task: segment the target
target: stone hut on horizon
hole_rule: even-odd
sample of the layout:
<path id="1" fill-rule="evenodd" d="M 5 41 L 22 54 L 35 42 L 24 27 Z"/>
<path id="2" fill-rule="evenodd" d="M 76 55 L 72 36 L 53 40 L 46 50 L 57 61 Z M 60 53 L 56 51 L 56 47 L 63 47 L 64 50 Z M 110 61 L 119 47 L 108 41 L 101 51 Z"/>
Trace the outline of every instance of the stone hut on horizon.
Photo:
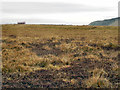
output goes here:
<path id="1" fill-rule="evenodd" d="M 27 24 L 24 22 L 17 22 L 17 24 Z"/>

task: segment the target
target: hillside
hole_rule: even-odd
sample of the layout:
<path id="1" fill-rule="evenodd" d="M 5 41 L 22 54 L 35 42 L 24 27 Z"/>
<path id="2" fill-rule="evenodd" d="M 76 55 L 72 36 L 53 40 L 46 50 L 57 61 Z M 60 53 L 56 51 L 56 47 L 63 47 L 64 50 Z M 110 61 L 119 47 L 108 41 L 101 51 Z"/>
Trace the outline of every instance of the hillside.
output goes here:
<path id="1" fill-rule="evenodd" d="M 118 26 L 118 20 L 120 20 L 120 18 L 111 18 L 113 19 L 108 19 L 104 20 L 91 22 L 89 25 L 96 26 Z"/>

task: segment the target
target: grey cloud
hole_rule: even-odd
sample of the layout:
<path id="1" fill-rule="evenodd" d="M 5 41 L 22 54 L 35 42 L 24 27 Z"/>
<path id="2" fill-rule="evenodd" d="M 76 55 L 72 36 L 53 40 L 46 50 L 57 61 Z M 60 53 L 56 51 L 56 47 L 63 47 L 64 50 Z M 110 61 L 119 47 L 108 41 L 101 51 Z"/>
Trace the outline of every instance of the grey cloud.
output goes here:
<path id="1" fill-rule="evenodd" d="M 21 21 L 22 23 L 24 21 L 28 24 L 34 23 L 38 24 L 42 24 L 53 23 L 57 23 L 55 22 L 60 23 L 68 23 L 65 21 L 59 20 L 45 19 L 15 19 L 11 18 L 13 19 L 8 19 L 4 18 L 3 20 L 2 18 L 2 23 L 4 24 L 8 24 L 12 22 L 12 23 L 16 23 Z"/>
<path id="2" fill-rule="evenodd" d="M 10 14 L 8 13 L 17 14 L 37 14 L 41 13 L 39 14 L 44 13 L 67 13 L 82 12 L 90 12 L 94 11 L 92 12 L 97 12 L 101 11 L 101 12 L 105 11 L 109 11 L 113 10 L 111 8 L 101 7 L 95 7 L 87 6 L 82 4 L 78 4 L 62 3 L 54 3 L 56 2 L 52 3 L 48 3 L 36 2 L 3 2 L 2 5 L 2 11 L 3 13 L 7 13 Z"/>

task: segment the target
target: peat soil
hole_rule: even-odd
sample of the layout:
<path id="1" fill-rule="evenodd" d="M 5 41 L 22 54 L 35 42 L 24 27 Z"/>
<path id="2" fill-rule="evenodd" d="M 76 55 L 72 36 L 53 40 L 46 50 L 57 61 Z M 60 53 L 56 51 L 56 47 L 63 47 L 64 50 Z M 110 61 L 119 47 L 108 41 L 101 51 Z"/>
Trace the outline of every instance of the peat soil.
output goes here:
<path id="1" fill-rule="evenodd" d="M 106 71 L 108 74 L 107 78 L 109 78 L 110 82 L 112 82 L 114 84 L 119 82 L 119 79 L 120 77 L 115 74 L 115 72 L 112 72 L 111 68 L 111 64 L 113 63 L 106 62 L 104 65 L 102 62 L 94 62 L 87 60 L 83 61 L 74 61 L 70 67 L 59 69 L 61 70 L 40 70 L 33 72 L 30 73 L 25 75 L 24 76 L 18 73 L 19 74 L 4 74 L 3 80 L 4 78 L 3 87 L 4 88 L 59 88 L 57 87 L 62 88 L 62 87 L 66 88 L 64 87 L 71 88 L 86 88 L 85 84 L 81 83 L 83 82 L 83 80 L 90 78 L 92 74 L 88 72 L 88 70 L 96 68 L 100 68 L 103 67 Z M 65 79 L 68 78 L 68 80 L 75 79 L 77 80 L 77 83 L 73 84 L 70 83 L 72 82 L 62 80 Z M 12 80 L 9 80 L 5 78 L 8 77 L 12 78 Z"/>
<path id="2" fill-rule="evenodd" d="M 109 61 L 109 58 L 101 57 L 101 61 L 97 60 L 99 61 L 95 60 L 93 61 L 87 58 L 79 59 L 72 62 L 69 67 L 58 69 L 60 70 L 52 70 L 54 69 L 49 70 L 41 69 L 43 70 L 38 70 L 33 72 L 27 73 L 23 75 L 19 73 L 4 73 L 3 76 L 3 89 L 6 88 L 84 88 L 88 87 L 82 82 L 92 76 L 92 73 L 89 72 L 89 70 L 92 70 L 96 68 L 102 69 L 103 68 L 107 74 L 106 78 L 111 82 L 114 87 L 120 87 L 116 84 L 119 83 L 120 76 L 116 74 L 116 72 L 111 69 L 113 68 L 112 65 L 113 63 Z M 32 48 L 32 50 L 34 53 L 35 51 L 38 56 L 41 55 L 53 54 L 57 56 L 64 52 L 59 49 L 54 47 L 56 45 L 60 45 L 62 42 L 63 41 L 59 42 L 51 43 L 50 39 L 47 43 L 41 44 L 43 43 L 37 44 L 30 44 L 30 47 L 28 48 Z M 46 50 L 39 47 L 41 47 L 45 45 L 49 45 L 52 49 L 53 50 Z M 62 40 L 67 43 L 71 43 L 72 40 L 70 40 L 64 39 L 66 40 Z M 113 50 L 112 48 L 108 49 L 107 49 L 104 47 L 101 48 L 107 51 Z M 71 83 L 71 80 L 76 80 L 77 83 Z M 97 47 L 97 45 L 90 44 L 92 45 L 90 46 Z M 118 62 L 117 57 L 112 59 L 115 60 Z M 9 77 L 12 79 L 7 79 Z M 80 45 L 79 42 L 78 44 Z M 117 50 L 116 48 L 115 50 Z"/>

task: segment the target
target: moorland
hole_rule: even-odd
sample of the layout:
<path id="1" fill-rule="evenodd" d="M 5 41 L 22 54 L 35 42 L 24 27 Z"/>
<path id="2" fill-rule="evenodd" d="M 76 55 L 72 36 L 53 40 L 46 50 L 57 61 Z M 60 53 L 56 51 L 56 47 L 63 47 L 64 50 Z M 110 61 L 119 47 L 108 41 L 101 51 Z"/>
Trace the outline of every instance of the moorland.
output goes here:
<path id="1" fill-rule="evenodd" d="M 120 47 L 118 44 L 118 26 L 83 26 L 61 25 L 32 25 L 12 24 L 10 25 L 2 25 L 2 70 L 3 84 L 3 88 L 118 88 L 120 85 L 119 80 L 120 76 L 120 70 L 119 66 L 120 62 L 118 58 L 120 57 L 119 53 Z"/>

